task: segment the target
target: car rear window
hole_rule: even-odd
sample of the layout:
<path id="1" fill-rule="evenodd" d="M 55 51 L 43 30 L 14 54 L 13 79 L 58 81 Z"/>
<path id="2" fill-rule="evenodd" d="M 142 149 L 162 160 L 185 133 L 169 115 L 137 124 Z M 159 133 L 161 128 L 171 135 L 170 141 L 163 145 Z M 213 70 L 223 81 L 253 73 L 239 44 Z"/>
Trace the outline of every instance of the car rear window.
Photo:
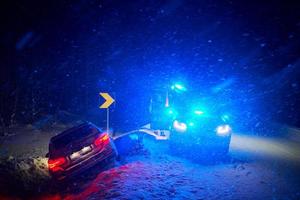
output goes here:
<path id="1" fill-rule="evenodd" d="M 69 133 L 63 132 L 51 140 L 49 148 L 52 149 L 57 149 L 65 147 L 65 146 L 71 142 L 77 141 L 94 134 L 100 133 L 100 130 L 99 130 L 95 127 L 91 125 L 85 125 L 87 126 L 83 126 L 70 131 L 67 132 Z"/>

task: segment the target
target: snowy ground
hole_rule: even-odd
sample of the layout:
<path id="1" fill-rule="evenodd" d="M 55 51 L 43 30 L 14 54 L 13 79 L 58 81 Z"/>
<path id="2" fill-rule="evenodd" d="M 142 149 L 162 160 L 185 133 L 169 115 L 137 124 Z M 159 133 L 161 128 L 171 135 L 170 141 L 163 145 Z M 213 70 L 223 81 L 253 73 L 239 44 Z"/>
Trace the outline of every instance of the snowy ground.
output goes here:
<path id="1" fill-rule="evenodd" d="M 219 161 L 211 162 L 194 162 L 168 154 L 164 145 L 151 142 L 146 144 L 148 151 L 144 151 L 137 155 L 125 157 L 115 165 L 104 168 L 97 166 L 71 183 L 59 185 L 52 183 L 47 173 L 47 160 L 44 156 L 47 151 L 48 142 L 51 137 L 67 127 L 58 125 L 49 130 L 40 131 L 30 127 L 16 129 L 17 132 L 22 130 L 22 134 L 18 134 L 1 138 L 0 187 L 0 198 L 17 197 L 22 198 L 30 196 L 39 199 L 139 199 L 300 199 L 300 174 L 299 170 L 300 152 L 300 144 L 297 135 L 299 130 L 294 130 L 293 137 L 288 137 L 284 139 L 262 137 L 239 134 L 233 134 L 230 153 L 228 157 Z"/>

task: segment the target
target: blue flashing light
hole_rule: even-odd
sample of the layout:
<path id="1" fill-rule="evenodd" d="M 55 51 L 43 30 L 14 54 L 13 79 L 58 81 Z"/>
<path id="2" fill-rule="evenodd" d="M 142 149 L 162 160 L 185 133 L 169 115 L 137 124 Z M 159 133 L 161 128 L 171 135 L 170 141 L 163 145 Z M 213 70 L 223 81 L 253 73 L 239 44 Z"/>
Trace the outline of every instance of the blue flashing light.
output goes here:
<path id="1" fill-rule="evenodd" d="M 185 88 L 186 87 L 181 84 L 177 83 L 171 86 L 172 91 L 173 90 L 184 91 L 188 90 Z"/>
<path id="2" fill-rule="evenodd" d="M 196 110 L 195 109 L 194 114 L 199 115 L 205 114 L 204 113 L 204 112 L 200 110 Z"/>
<path id="3" fill-rule="evenodd" d="M 184 86 L 179 84 L 175 84 L 175 88 L 179 89 L 180 90 L 185 90 L 185 87 Z"/>

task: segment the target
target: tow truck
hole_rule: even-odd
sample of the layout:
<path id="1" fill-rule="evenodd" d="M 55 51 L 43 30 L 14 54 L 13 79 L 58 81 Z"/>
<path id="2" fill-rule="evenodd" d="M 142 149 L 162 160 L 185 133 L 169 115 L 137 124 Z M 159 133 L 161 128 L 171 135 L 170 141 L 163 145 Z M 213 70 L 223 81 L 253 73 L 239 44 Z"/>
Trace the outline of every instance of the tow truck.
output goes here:
<path id="1" fill-rule="evenodd" d="M 151 98 L 150 112 L 151 116 L 150 129 L 157 139 L 162 140 L 168 140 L 170 148 L 173 152 L 180 153 L 187 153 L 193 151 L 202 154 L 207 154 L 221 156 L 228 154 L 232 132 L 232 129 L 230 123 L 230 115 L 222 111 L 218 103 L 214 103 L 214 98 L 209 98 L 202 95 L 198 95 L 197 91 L 189 90 L 182 84 L 176 83 L 163 92 L 157 93 Z"/>

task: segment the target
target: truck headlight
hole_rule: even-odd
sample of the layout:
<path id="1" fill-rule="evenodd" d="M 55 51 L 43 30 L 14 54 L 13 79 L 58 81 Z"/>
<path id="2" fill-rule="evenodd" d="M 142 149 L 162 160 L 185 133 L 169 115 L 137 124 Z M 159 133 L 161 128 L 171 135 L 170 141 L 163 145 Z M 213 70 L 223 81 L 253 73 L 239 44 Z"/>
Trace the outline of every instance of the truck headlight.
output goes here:
<path id="1" fill-rule="evenodd" d="M 217 127 L 216 130 L 217 135 L 222 136 L 228 136 L 231 132 L 231 127 L 228 125 L 221 125 Z"/>
<path id="2" fill-rule="evenodd" d="M 187 128 L 187 125 L 184 123 L 180 122 L 177 120 L 176 119 L 173 123 L 173 128 L 178 132 L 182 132 L 180 133 L 186 132 Z"/>

